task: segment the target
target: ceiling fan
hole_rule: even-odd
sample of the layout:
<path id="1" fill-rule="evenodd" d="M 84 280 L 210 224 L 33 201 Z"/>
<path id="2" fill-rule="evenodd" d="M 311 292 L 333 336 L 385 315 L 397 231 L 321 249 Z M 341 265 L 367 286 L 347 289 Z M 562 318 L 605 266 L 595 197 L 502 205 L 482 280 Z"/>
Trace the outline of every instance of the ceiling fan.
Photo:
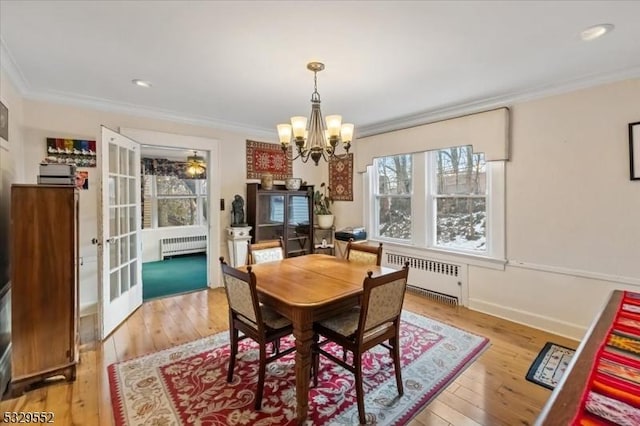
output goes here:
<path id="1" fill-rule="evenodd" d="M 206 164 L 203 156 L 198 155 L 195 149 L 193 155 L 188 156 L 186 164 L 186 173 L 191 176 L 196 177 L 203 175 L 206 171 Z"/>

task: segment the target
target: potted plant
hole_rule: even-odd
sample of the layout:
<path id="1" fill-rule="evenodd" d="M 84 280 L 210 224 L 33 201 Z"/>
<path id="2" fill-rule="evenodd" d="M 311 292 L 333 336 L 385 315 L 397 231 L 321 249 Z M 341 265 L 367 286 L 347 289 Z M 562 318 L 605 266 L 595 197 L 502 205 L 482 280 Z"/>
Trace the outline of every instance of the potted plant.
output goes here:
<path id="1" fill-rule="evenodd" d="M 333 226 L 334 216 L 330 209 L 330 207 L 334 201 L 331 197 L 331 190 L 324 182 L 320 184 L 320 189 L 316 190 L 313 196 L 314 213 L 316 214 L 318 227 L 322 229 L 329 229 Z"/>

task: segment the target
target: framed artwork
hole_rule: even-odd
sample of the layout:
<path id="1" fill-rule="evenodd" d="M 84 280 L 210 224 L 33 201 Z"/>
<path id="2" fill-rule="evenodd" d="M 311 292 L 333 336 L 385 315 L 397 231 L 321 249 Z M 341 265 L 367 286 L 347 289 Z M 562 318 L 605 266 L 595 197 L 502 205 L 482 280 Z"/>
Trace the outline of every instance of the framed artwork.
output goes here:
<path id="1" fill-rule="evenodd" d="M 630 160 L 630 180 L 640 180 L 640 122 L 629 123 L 629 138 Z"/>
<path id="2" fill-rule="evenodd" d="M 79 189 L 84 190 L 88 190 L 89 188 L 89 182 L 88 178 L 89 176 L 89 172 L 87 171 L 78 171 L 76 174 L 76 187 Z"/>
<path id="3" fill-rule="evenodd" d="M 273 176 L 273 180 L 283 180 L 293 177 L 292 162 L 287 158 L 292 158 L 292 150 L 290 145 L 287 153 L 283 152 L 280 144 L 269 143 L 246 140 L 246 161 L 247 179 L 260 179 L 263 173 L 271 173 Z"/>
<path id="4" fill-rule="evenodd" d="M 8 129 L 9 125 L 8 116 L 8 109 L 1 101 L 0 103 L 0 137 L 8 142 L 9 138 L 8 137 Z"/>
<path id="5" fill-rule="evenodd" d="M 50 163 L 71 164 L 76 164 L 77 167 L 96 167 L 97 163 L 96 150 L 96 140 L 90 140 L 64 139 L 58 138 L 47 138 L 46 145 L 47 155 L 45 160 Z"/>
<path id="6" fill-rule="evenodd" d="M 329 186 L 331 189 L 331 195 L 334 201 L 353 201 L 353 154 L 349 153 L 344 157 L 334 157 L 329 159 L 328 168 L 329 166 Z"/>

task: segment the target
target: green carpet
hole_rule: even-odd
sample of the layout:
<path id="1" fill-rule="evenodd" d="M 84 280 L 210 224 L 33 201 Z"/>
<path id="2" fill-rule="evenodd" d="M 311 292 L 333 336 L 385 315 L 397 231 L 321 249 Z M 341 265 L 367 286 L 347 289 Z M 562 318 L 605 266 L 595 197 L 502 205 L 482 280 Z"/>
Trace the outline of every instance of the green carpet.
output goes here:
<path id="1" fill-rule="evenodd" d="M 145 300 L 192 291 L 204 289 L 207 287 L 207 272 L 206 255 L 200 254 L 177 256 L 160 261 L 150 262 L 143 263 L 142 268 L 143 292 L 143 299 Z"/>

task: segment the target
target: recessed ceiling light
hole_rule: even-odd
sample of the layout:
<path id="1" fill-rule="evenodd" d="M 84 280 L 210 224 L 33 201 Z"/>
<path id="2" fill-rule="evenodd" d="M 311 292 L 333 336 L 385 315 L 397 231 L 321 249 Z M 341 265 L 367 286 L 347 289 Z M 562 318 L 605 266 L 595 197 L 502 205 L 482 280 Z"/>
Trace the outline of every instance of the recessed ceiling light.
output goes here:
<path id="1" fill-rule="evenodd" d="M 152 83 L 151 82 L 139 79 L 134 79 L 133 78 L 132 83 L 138 86 L 148 88 L 152 87 Z"/>
<path id="2" fill-rule="evenodd" d="M 600 24 L 588 28 L 584 30 L 580 33 L 580 37 L 585 41 L 591 41 L 601 37 L 607 33 L 612 31 L 614 28 L 614 24 Z"/>

